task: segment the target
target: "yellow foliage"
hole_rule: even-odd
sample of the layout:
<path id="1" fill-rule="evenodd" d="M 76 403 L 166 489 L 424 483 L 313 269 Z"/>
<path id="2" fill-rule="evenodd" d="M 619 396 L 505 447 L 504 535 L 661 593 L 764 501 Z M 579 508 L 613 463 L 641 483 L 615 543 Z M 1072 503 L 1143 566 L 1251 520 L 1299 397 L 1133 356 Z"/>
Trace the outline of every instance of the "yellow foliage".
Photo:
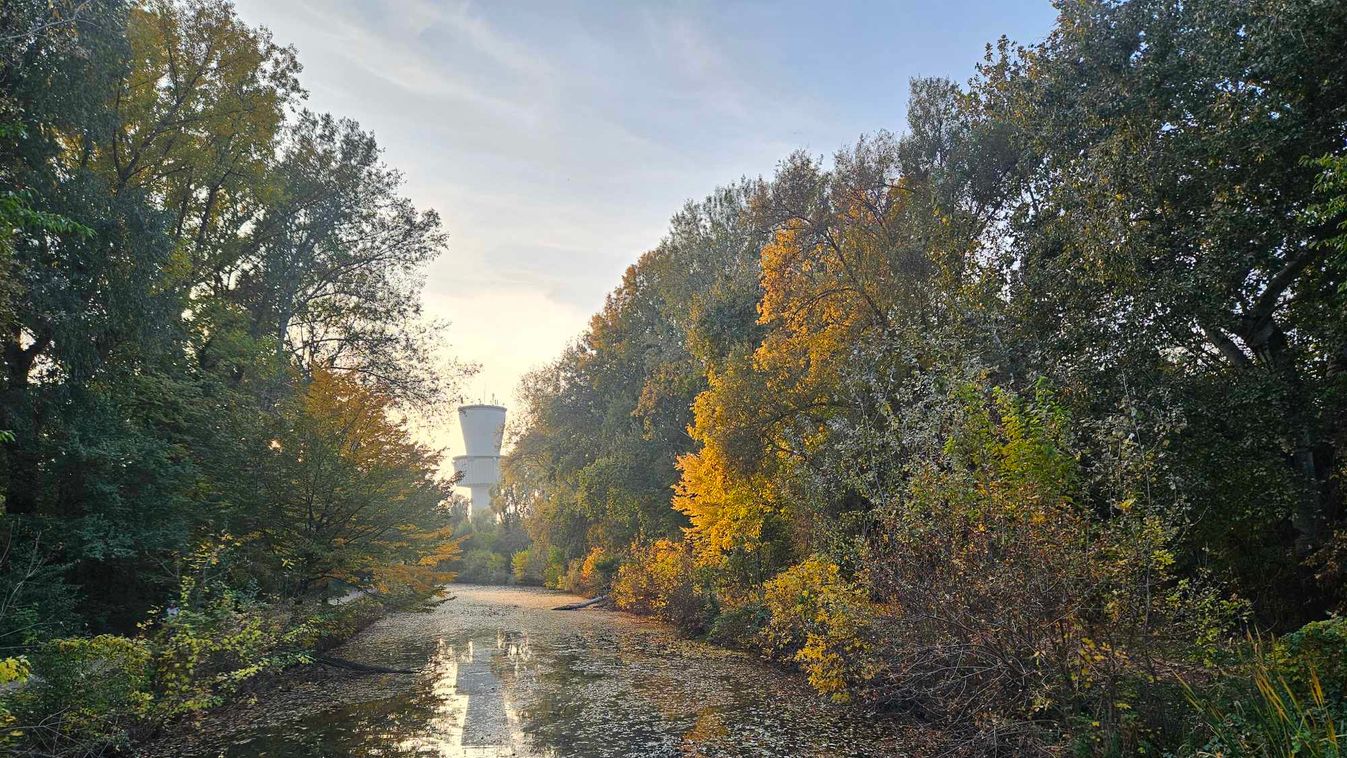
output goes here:
<path id="1" fill-rule="evenodd" d="M 453 537 L 445 506 L 448 486 L 437 478 L 438 459 L 431 451 L 413 442 L 405 426 L 393 420 L 394 399 L 344 373 L 315 369 L 298 408 L 293 410 L 291 427 L 273 446 L 279 476 L 273 483 L 278 512 L 266 535 L 274 544 L 283 564 L 293 568 L 306 584 L 332 578 L 372 587 L 383 593 L 428 594 L 454 577 L 441 567 L 458 557 L 461 541 Z"/>
<path id="2" fill-rule="evenodd" d="M 906 207 L 899 187 L 880 190 L 878 194 L 842 187 L 828 205 L 782 224 L 760 251 L 762 296 L 758 306 L 759 324 L 767 328 L 761 344 L 750 354 L 730 355 L 719 368 L 708 370 L 708 388 L 694 401 L 694 422 L 688 433 L 702 446 L 697 452 L 679 458 L 680 481 L 676 485 L 674 507 L 688 516 L 691 526 L 687 533 L 699 566 L 724 567 L 730 555 L 762 557 L 765 524 L 777 517 L 794 528 L 797 551 L 808 551 L 809 512 L 801 509 L 805 500 L 789 490 L 801 462 L 825 443 L 827 424 L 843 404 L 837 396 L 855 347 L 867 333 L 888 329 L 890 311 L 921 295 L 921 286 L 899 287 L 898 283 L 911 280 L 911 257 L 895 250 L 888 227 Z"/>
<path id="3" fill-rule="evenodd" d="M 709 618 L 710 598 L 695 586 L 693 577 L 694 569 L 692 555 L 687 544 L 662 538 L 647 546 L 636 544 L 631 547 L 628 559 L 621 565 L 612 584 L 612 597 L 619 608 L 632 612 L 659 617 L 686 632 L 699 632 Z"/>
<path id="4" fill-rule="evenodd" d="M 682 476 L 675 489 L 674 507 L 687 515 L 691 523 L 687 535 L 701 565 L 710 566 L 720 565 L 724 555 L 732 550 L 741 549 L 750 552 L 758 547 L 764 519 L 771 506 L 762 495 L 767 489 L 766 482 L 756 478 L 737 478 L 730 474 L 721 449 L 713 444 L 709 444 L 698 453 L 681 456 L 677 463 Z"/>
<path id="5" fill-rule="evenodd" d="M 820 557 L 812 556 L 767 582 L 764 598 L 771 618 L 762 633 L 763 644 L 769 654 L 798 664 L 816 689 L 838 701 L 849 700 L 851 688 L 874 678 L 883 668 L 872 637 L 872 628 L 878 609 L 861 588 L 842 577 L 836 565 Z"/>
<path id="6" fill-rule="evenodd" d="M 583 590 L 588 593 L 598 593 L 607 589 L 616 559 L 600 546 L 594 546 L 581 563 L 579 577 Z"/>

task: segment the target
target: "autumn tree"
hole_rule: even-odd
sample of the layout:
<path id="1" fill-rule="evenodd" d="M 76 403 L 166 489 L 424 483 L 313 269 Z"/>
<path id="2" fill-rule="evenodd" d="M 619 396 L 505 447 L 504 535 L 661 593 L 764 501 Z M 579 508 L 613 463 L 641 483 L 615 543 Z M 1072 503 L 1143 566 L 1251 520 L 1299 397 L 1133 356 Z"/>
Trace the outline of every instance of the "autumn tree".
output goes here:
<path id="1" fill-rule="evenodd" d="M 349 375 L 317 368 L 301 394 L 281 416 L 281 429 L 269 446 L 271 451 L 263 484 L 268 507 L 257 515 L 251 533 L 272 555 L 267 581 L 282 580 L 290 592 L 302 595 L 334 578 L 389 594 L 401 591 L 427 592 L 453 578 L 443 567 L 459 553 L 446 506 L 451 486 L 437 476 L 438 461 L 432 451 L 412 441 L 406 427 L 393 420 L 394 399 Z"/>
<path id="2" fill-rule="evenodd" d="M 274 464 L 275 414 L 300 402 L 312 370 L 338 370 L 378 392 L 426 407 L 456 376 L 453 366 L 439 374 L 433 334 L 419 321 L 420 270 L 445 244 L 438 218 L 415 208 L 402 196 L 400 175 L 381 161 L 376 140 L 351 122 L 294 110 L 303 96 L 294 52 L 239 18 L 228 2 L 20 2 L 0 9 L 5 42 L 0 60 L 4 237 L 0 316 L 0 429 L 13 432 L 3 447 L 4 530 L 14 546 L 0 562 L 18 628 L 131 629 L 177 588 L 184 560 L 204 542 L 249 533 L 272 505 L 248 475 Z M 34 554 L 42 580 L 27 580 Z"/>

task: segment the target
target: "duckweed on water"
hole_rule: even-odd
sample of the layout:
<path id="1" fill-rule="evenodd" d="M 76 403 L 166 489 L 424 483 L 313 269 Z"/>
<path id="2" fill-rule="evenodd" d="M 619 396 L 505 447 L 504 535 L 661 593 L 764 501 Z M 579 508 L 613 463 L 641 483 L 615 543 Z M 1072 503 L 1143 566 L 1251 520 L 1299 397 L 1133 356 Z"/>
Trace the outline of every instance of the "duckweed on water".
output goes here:
<path id="1" fill-rule="evenodd" d="M 730 755 L 784 756 L 903 755 L 898 728 L 853 708 L 822 702 L 799 677 L 769 667 L 748 656 L 680 638 L 661 625 L 608 610 L 550 611 L 561 601 L 556 593 L 526 588 L 455 586 L 455 598 L 428 613 L 395 614 L 378 623 L 334 653 L 355 662 L 416 669 L 417 675 L 368 675 L 312 670 L 256 700 L 206 718 L 149 749 L 147 756 L 397 756 L 498 757 Z"/>

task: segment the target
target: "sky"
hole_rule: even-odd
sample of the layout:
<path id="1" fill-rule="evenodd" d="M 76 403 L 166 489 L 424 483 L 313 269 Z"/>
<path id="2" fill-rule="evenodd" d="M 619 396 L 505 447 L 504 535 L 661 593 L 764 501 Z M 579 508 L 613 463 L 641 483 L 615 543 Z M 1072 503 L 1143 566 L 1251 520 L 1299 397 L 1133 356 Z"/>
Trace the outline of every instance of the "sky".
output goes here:
<path id="1" fill-rule="evenodd" d="M 887 2 L 579 2 L 572 0 L 235 0 L 239 16 L 298 49 L 308 108 L 354 119 L 376 134 L 387 163 L 405 173 L 405 192 L 418 206 L 438 211 L 450 236 L 449 248 L 427 271 L 424 305 L 428 315 L 451 323 L 443 335 L 453 356 L 481 367 L 460 389 L 467 400 L 495 399 L 512 407 L 522 374 L 555 358 L 583 329 L 628 265 L 660 241 L 670 216 L 684 204 L 742 176 L 769 176 L 780 159 L 799 148 L 824 157 L 866 133 L 903 130 L 908 81 L 916 76 L 943 76 L 967 82 L 988 43 L 1003 35 L 1021 43 L 1040 40 L 1056 16 L 1047 0 L 891 0 Z M 427 437 L 453 454 L 462 450 L 451 412 Z"/>

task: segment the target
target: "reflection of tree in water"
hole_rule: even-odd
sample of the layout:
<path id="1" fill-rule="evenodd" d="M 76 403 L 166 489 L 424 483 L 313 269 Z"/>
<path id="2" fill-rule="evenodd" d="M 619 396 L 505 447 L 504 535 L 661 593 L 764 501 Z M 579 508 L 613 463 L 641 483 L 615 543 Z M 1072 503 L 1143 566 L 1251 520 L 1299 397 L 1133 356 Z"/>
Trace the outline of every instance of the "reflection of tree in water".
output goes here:
<path id="1" fill-rule="evenodd" d="M 531 667 L 531 686 L 521 688 L 515 695 L 521 728 L 530 747 L 537 751 L 569 756 L 671 755 L 675 741 L 669 724 L 640 698 L 633 698 L 625 683 L 613 675 L 615 638 L 612 630 L 591 630 L 586 633 L 573 633 L 549 644 L 545 664 Z"/>
<path id="2" fill-rule="evenodd" d="M 401 745 L 407 735 L 422 732 L 438 713 L 439 701 L 432 694 L 428 683 L 420 683 L 392 697 L 347 705 L 308 718 L 301 724 L 282 724 L 254 734 L 245 742 L 228 746 L 225 756 L 282 755 L 295 758 L 324 758 L 337 755 L 365 755 L 395 757 L 425 755 L 415 747 Z"/>
<path id="3" fill-rule="evenodd" d="M 719 712 L 708 708 L 700 714 L 691 728 L 684 735 L 680 748 L 683 755 L 700 755 L 702 750 L 723 744 L 730 733 L 724 719 Z"/>

